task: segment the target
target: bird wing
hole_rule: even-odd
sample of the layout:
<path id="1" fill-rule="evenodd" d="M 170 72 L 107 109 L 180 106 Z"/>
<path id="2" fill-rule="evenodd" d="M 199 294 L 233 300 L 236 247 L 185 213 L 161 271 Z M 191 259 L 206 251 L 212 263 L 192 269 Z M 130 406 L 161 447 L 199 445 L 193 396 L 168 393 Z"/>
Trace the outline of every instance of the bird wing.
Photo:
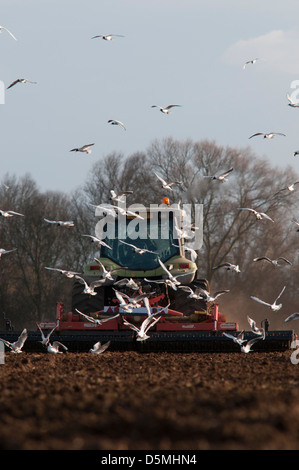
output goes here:
<path id="1" fill-rule="evenodd" d="M 19 79 L 18 79 L 14 81 L 6 88 L 8 89 L 12 87 L 19 82 Z"/>
<path id="2" fill-rule="evenodd" d="M 277 260 L 282 260 L 286 262 L 287 264 L 292 265 L 292 263 L 290 261 L 283 257 L 278 257 Z"/>
<path id="3" fill-rule="evenodd" d="M 169 110 L 167 109 L 170 109 L 174 107 L 181 107 L 181 105 L 177 105 L 173 104 L 175 105 L 169 105 L 163 109 Z"/>
<path id="4" fill-rule="evenodd" d="M 168 275 L 170 278 L 173 278 L 172 274 L 170 272 L 166 267 L 162 261 L 161 262 L 160 258 L 158 259 L 159 263 L 163 269 Z"/>
<path id="5" fill-rule="evenodd" d="M 45 218 L 44 218 L 45 221 L 49 223 L 55 224 L 58 222 L 56 221 L 49 220 Z"/>
<path id="6" fill-rule="evenodd" d="M 17 38 L 6 28 L 2 26 L 1 25 L 1 29 L 4 29 L 7 33 L 8 31 L 8 33 L 13 39 L 17 41 Z"/>
<path id="7" fill-rule="evenodd" d="M 22 348 L 28 336 L 28 333 L 26 327 L 21 333 L 18 339 L 15 344 L 16 347 L 21 348 Z"/>
<path id="8" fill-rule="evenodd" d="M 225 293 L 231 292 L 228 290 L 220 290 L 222 291 L 218 291 L 214 293 L 212 297 L 216 298 L 215 299 L 219 297 L 221 295 Z M 204 292 L 206 292 L 205 290 Z"/>
<path id="9" fill-rule="evenodd" d="M 83 150 L 88 148 L 94 145 L 94 143 L 90 144 L 87 144 L 82 146 L 81 149 Z"/>
<path id="10" fill-rule="evenodd" d="M 272 263 L 272 260 L 269 258 L 265 256 L 261 256 L 261 257 L 254 258 L 253 260 L 254 262 L 262 260 L 265 260 L 271 263 Z"/>
<path id="11" fill-rule="evenodd" d="M 168 183 L 160 176 L 156 173 L 154 171 L 154 173 L 159 180 L 165 185 Z"/>
<path id="12" fill-rule="evenodd" d="M 124 325 L 128 326 L 133 330 L 138 333 L 141 331 L 133 324 L 129 322 L 125 319 L 124 318 L 123 323 Z"/>
<path id="13" fill-rule="evenodd" d="M 271 306 L 270 304 L 265 302 L 258 298 L 253 296 L 251 296 L 252 299 L 262 304 L 270 307 Z"/>
<path id="14" fill-rule="evenodd" d="M 54 341 L 53 343 L 54 349 L 55 347 L 58 351 L 59 347 L 62 347 L 66 352 L 68 349 L 65 345 L 58 341 Z"/>
<path id="15" fill-rule="evenodd" d="M 252 135 L 248 138 L 251 139 L 253 137 L 260 135 L 264 135 L 264 133 L 256 133 Z"/>
<path id="16" fill-rule="evenodd" d="M 233 168 L 230 168 L 230 169 L 223 173 L 218 176 L 223 177 L 224 177 L 233 171 Z"/>
<path id="17" fill-rule="evenodd" d="M 286 287 L 285 285 L 282 290 L 276 299 L 275 302 L 280 298 L 284 291 Z"/>
<path id="18" fill-rule="evenodd" d="M 153 319 L 153 316 L 148 316 L 143 322 L 140 329 L 140 333 L 142 333 L 142 331 L 145 335 L 147 331 L 152 327 L 159 321 L 161 317 L 156 317 L 158 318 Z"/>
<path id="19" fill-rule="evenodd" d="M 287 322 L 298 319 L 299 317 L 299 313 L 295 312 L 297 313 L 294 313 L 289 316 L 285 319 L 285 322 Z"/>
<path id="20" fill-rule="evenodd" d="M 95 319 L 94 318 L 83 313 L 76 308 L 75 310 L 81 315 L 85 318 L 90 322 L 95 323 Z"/>
<path id="21" fill-rule="evenodd" d="M 97 353 L 101 353 L 103 352 L 110 346 L 111 342 L 112 341 L 109 341 L 103 344 L 100 343 L 102 342 L 98 342 L 94 345 L 94 349 L 95 349 Z"/>
<path id="22" fill-rule="evenodd" d="M 265 213 L 261 212 L 260 211 L 260 215 L 261 215 L 267 219 L 273 222 L 275 221 L 269 216 Z"/>

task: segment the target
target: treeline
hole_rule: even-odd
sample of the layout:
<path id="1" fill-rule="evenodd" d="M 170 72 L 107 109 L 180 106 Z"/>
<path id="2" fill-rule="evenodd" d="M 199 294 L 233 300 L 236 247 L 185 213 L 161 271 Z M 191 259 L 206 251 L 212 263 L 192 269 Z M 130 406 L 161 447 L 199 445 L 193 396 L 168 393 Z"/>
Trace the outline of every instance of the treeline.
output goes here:
<path id="1" fill-rule="evenodd" d="M 0 183 L 0 210 L 14 210 L 24 216 L 0 217 L 0 248 L 17 250 L 0 258 L 0 328 L 4 326 L 5 317 L 10 319 L 15 327 L 34 327 L 37 320 L 54 320 L 57 300 L 63 301 L 66 309 L 70 308 L 72 281 L 54 272 L 46 270 L 46 266 L 83 272 L 84 265 L 99 253 L 83 234 L 93 234 L 97 220 L 91 204 L 110 203 L 110 191 L 133 190 L 133 194 L 128 196 L 126 204 L 141 203 L 161 203 L 165 196 L 169 197 L 171 203 L 178 202 L 203 205 L 203 245 L 198 254 L 198 277 L 209 279 L 211 290 L 222 288 L 230 289 L 230 294 L 221 298 L 221 309 L 227 313 L 228 319 L 239 320 L 241 315 L 254 313 L 259 317 L 271 316 L 264 308 L 250 299 L 251 294 L 272 302 L 283 286 L 288 285 L 282 299 L 285 315 L 279 312 L 269 319 L 279 326 L 283 326 L 283 319 L 295 311 L 298 294 L 298 254 L 299 235 L 295 221 L 299 199 L 297 190 L 291 191 L 287 188 L 299 178 L 292 168 L 281 169 L 273 167 L 270 162 L 253 154 L 251 150 L 222 147 L 211 141 L 179 141 L 170 138 L 153 142 L 146 151 L 135 153 L 127 157 L 121 154 L 113 153 L 96 162 L 84 185 L 70 194 L 59 192 L 41 192 L 29 174 L 18 179 L 13 175 L 6 175 Z M 265 261 L 253 262 L 254 258 L 264 255 L 272 259 L 283 256 L 292 262 L 292 266 L 285 263 L 277 268 Z M 164 191 L 154 173 L 158 173 L 167 181 L 180 180 L 183 184 L 174 186 L 172 191 Z M 226 261 L 239 265 L 241 272 L 237 274 L 212 268 Z M 269 215 L 274 221 L 264 220 L 258 221 L 251 212 L 238 210 L 241 208 L 254 208 Z M 203 177 L 223 172 L 233 167 L 226 183 Z M 44 218 L 51 220 L 74 220 L 74 227 L 66 228 L 47 223 Z"/>

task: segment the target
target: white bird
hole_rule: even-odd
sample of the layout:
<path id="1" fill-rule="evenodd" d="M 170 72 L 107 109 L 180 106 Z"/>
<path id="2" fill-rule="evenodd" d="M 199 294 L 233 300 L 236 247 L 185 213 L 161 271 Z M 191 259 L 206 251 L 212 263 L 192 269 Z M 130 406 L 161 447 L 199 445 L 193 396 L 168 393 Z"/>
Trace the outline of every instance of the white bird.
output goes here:
<path id="1" fill-rule="evenodd" d="M 67 270 L 59 269 L 60 268 L 45 267 L 45 269 L 50 270 L 56 271 L 61 273 L 63 275 L 69 278 L 73 278 L 77 276 L 82 274 L 78 272 L 75 272 Z"/>
<path id="2" fill-rule="evenodd" d="M 298 319 L 299 319 L 299 313 L 295 312 L 297 313 L 294 313 L 287 317 L 284 321 L 287 322 L 292 321 Z"/>
<path id="3" fill-rule="evenodd" d="M 56 224 L 57 226 L 61 226 L 69 228 L 74 226 L 74 222 L 72 221 L 65 221 L 55 220 L 51 220 L 44 218 L 44 221 L 48 222 L 46 223 Z"/>
<path id="4" fill-rule="evenodd" d="M 258 60 L 262 60 L 259 58 L 256 58 L 246 61 L 244 65 L 243 66 L 243 71 L 247 66 L 247 65 L 251 64 L 255 64 L 257 61 Z"/>
<path id="5" fill-rule="evenodd" d="M 254 296 L 251 296 L 252 299 L 262 304 L 267 306 L 273 311 L 277 311 L 281 309 L 282 308 L 282 304 L 277 304 L 278 299 L 280 298 L 284 291 L 286 287 L 285 285 L 279 295 L 272 304 L 266 302 Z"/>
<path id="6" fill-rule="evenodd" d="M 75 148 L 71 149 L 70 152 L 83 152 L 89 154 L 91 153 L 91 151 L 90 147 L 94 145 L 94 143 L 90 144 L 88 144 L 81 146 L 83 147 Z"/>
<path id="7" fill-rule="evenodd" d="M 213 294 L 212 294 L 207 290 L 197 287 L 194 292 L 189 286 L 179 286 L 179 289 L 180 288 L 186 292 L 190 292 L 188 298 L 201 299 L 205 300 L 207 302 L 213 302 L 221 295 L 230 291 L 228 290 L 224 290 L 218 291 Z"/>
<path id="8" fill-rule="evenodd" d="M 93 295 L 93 296 L 97 295 L 97 292 L 94 290 L 98 287 L 104 284 L 105 283 L 105 279 L 102 279 L 91 282 L 89 286 L 83 277 L 77 276 L 76 277 L 77 279 L 83 284 L 84 284 L 84 288 L 82 292 L 83 293 L 89 295 Z"/>
<path id="9" fill-rule="evenodd" d="M 90 349 L 89 352 L 94 354 L 98 354 L 102 353 L 110 346 L 111 342 L 112 341 L 109 341 L 103 344 L 102 345 L 100 341 L 96 343 L 95 343 L 93 347 L 93 348 Z"/>
<path id="10" fill-rule="evenodd" d="M 175 107 L 181 107 L 181 105 L 168 105 L 168 106 L 164 108 L 158 105 L 153 105 L 150 107 L 155 108 L 155 107 L 159 108 L 160 111 L 165 114 L 170 114 L 172 108 Z"/>
<path id="11" fill-rule="evenodd" d="M 241 352 L 248 353 L 249 353 L 253 345 L 254 344 L 258 341 L 265 339 L 265 335 L 259 335 L 255 337 L 248 341 L 247 341 L 246 345 L 242 344 L 246 342 L 246 339 L 244 339 L 244 332 L 241 332 L 236 338 L 235 336 L 225 332 L 222 334 L 235 342 L 240 345 Z"/>
<path id="12" fill-rule="evenodd" d="M 285 134 L 277 132 L 273 132 L 269 133 L 256 133 L 250 136 L 249 139 L 251 139 L 253 137 L 261 135 L 265 138 L 268 139 L 272 139 L 277 135 L 285 136 Z"/>
<path id="13" fill-rule="evenodd" d="M 159 179 L 162 184 L 161 188 L 166 189 L 173 190 L 171 186 L 173 186 L 175 184 L 181 185 L 183 183 L 179 181 L 175 181 L 167 182 L 160 176 L 158 174 L 154 172 L 155 176 Z"/>
<path id="14" fill-rule="evenodd" d="M 181 283 L 177 278 L 192 274 L 194 274 L 194 272 L 189 272 L 177 275 L 178 276 L 173 276 L 170 271 L 166 268 L 165 264 L 162 262 L 160 258 L 158 260 L 160 265 L 165 272 L 167 274 L 168 278 L 162 280 L 156 281 L 147 280 L 147 282 L 163 283 L 171 287 L 175 290 L 177 290 L 177 287 L 182 284 Z"/>
<path id="15" fill-rule="evenodd" d="M 274 193 L 273 197 L 280 193 L 284 191 L 288 191 L 292 192 L 295 191 L 295 185 L 299 184 L 299 181 L 297 181 L 293 183 L 286 187 L 281 189 L 275 193 Z"/>
<path id="16" fill-rule="evenodd" d="M 121 208 L 123 207 L 114 206 L 115 208 L 121 215 L 126 216 L 132 216 L 142 220 L 144 220 L 144 217 L 143 217 L 139 214 L 133 211 L 126 209 Z"/>
<path id="17" fill-rule="evenodd" d="M 6 31 L 16 42 L 17 40 L 17 38 L 10 32 L 12 31 L 10 31 L 6 28 L 2 26 L 0 26 L 0 33 L 2 33 L 2 30 Z"/>
<path id="18" fill-rule="evenodd" d="M 231 168 L 225 172 L 218 175 L 216 174 L 211 176 L 207 175 L 202 176 L 205 178 L 210 178 L 212 180 L 217 180 L 223 182 L 225 182 L 229 180 L 226 178 L 233 170 L 233 168 Z"/>
<path id="19" fill-rule="evenodd" d="M 279 261 L 281 260 L 290 265 L 292 265 L 292 263 L 284 257 L 279 257 L 276 259 L 271 259 L 266 256 L 263 256 L 255 258 L 252 260 L 255 262 L 259 261 L 264 260 L 275 266 L 279 266 Z"/>
<path id="20" fill-rule="evenodd" d="M 64 351 L 68 351 L 68 349 L 65 345 L 58 341 L 54 341 L 52 345 L 50 342 L 47 347 L 47 349 L 48 353 L 55 354 L 62 354 L 62 350 L 61 352 L 60 349 L 61 347 Z"/>
<path id="21" fill-rule="evenodd" d="M 123 269 L 127 269 L 127 267 L 123 267 L 112 269 L 111 269 L 108 271 L 100 260 L 96 258 L 93 259 L 99 264 L 102 269 L 102 278 L 111 280 L 115 280 L 114 279 L 112 276 L 112 274 L 117 272 L 118 271 Z"/>
<path id="22" fill-rule="evenodd" d="M 136 341 L 144 341 L 150 337 L 147 333 L 149 329 L 150 328 L 151 328 L 159 321 L 161 317 L 154 318 L 153 314 L 152 316 L 147 316 L 145 320 L 141 324 L 140 328 L 124 319 L 123 324 L 130 327 L 131 329 L 137 333 L 136 337 Z"/>
<path id="23" fill-rule="evenodd" d="M 22 79 L 17 79 L 10 84 L 7 88 L 8 89 L 9 89 L 14 86 L 18 83 L 23 83 L 21 84 L 27 83 L 36 84 L 37 82 L 30 81 L 27 79 L 26 79 L 20 78 Z"/>
<path id="24" fill-rule="evenodd" d="M 101 325 L 106 322 L 116 318 L 119 317 L 120 314 L 118 312 L 118 314 L 108 318 L 100 319 L 95 318 L 91 316 L 85 314 L 80 311 L 76 308 L 75 310 L 88 321 L 96 325 Z"/>
<path id="25" fill-rule="evenodd" d="M 26 327 L 21 333 L 17 340 L 16 341 L 12 343 L 8 341 L 1 338 L 0 339 L 7 347 L 11 349 L 11 352 L 16 353 L 21 353 L 22 351 L 22 349 L 28 336 L 28 333 Z"/>
<path id="26" fill-rule="evenodd" d="M 0 248 L 0 259 L 4 253 L 5 254 L 18 250 L 17 249 L 7 250 L 6 250 L 2 248 Z"/>
<path id="27" fill-rule="evenodd" d="M 117 120 L 110 119 L 109 121 L 108 119 L 108 123 L 112 125 L 117 125 L 119 126 L 125 130 L 126 130 L 126 127 L 125 126 L 121 121 Z"/>
<path id="28" fill-rule="evenodd" d="M 244 337 L 244 331 L 239 332 L 236 336 L 232 334 L 225 332 L 222 334 L 226 337 L 232 340 L 236 343 L 240 345 L 241 346 L 247 340 Z"/>
<path id="29" fill-rule="evenodd" d="M 125 37 L 122 35 L 111 34 L 107 35 L 97 35 L 92 37 L 91 39 L 98 38 L 102 38 L 103 40 L 110 41 L 114 39 L 114 37 Z"/>
<path id="30" fill-rule="evenodd" d="M 116 206 L 110 207 L 100 205 L 88 204 L 91 206 L 97 209 L 101 209 L 103 213 L 104 216 L 110 215 L 111 216 L 115 218 L 116 218 L 117 215 L 116 212 L 117 207 Z"/>
<path id="31" fill-rule="evenodd" d="M 91 242 L 96 244 L 97 245 L 105 246 L 106 248 L 111 249 L 112 249 L 111 247 L 102 240 L 94 236 L 90 235 L 83 234 L 82 236 L 88 237 L 91 238 Z"/>
<path id="32" fill-rule="evenodd" d="M 251 208 L 240 208 L 238 209 L 243 211 L 245 210 L 249 211 L 254 214 L 257 220 L 263 220 L 261 219 L 265 218 L 273 222 L 275 221 L 269 216 L 265 213 L 261 212 L 259 212 Z"/>
<path id="33" fill-rule="evenodd" d="M 291 98 L 289 94 L 287 92 L 287 95 L 286 95 L 289 102 L 288 106 L 293 107 L 299 107 L 299 104 L 294 102 Z"/>
<path id="34" fill-rule="evenodd" d="M 126 301 L 122 293 L 115 289 L 114 289 L 116 296 L 119 302 L 119 308 L 120 308 L 125 311 L 125 312 L 130 313 L 132 312 L 134 307 Z"/>
<path id="35" fill-rule="evenodd" d="M 241 272 L 239 266 L 239 265 L 234 264 L 227 262 L 226 262 L 212 268 L 214 271 L 214 269 L 218 269 L 224 267 L 229 271 L 234 271 L 238 273 L 240 273 Z"/>
<path id="36" fill-rule="evenodd" d="M 8 210 L 10 211 L 0 210 L 0 216 L 8 218 L 8 217 L 12 217 L 16 215 L 20 216 L 24 216 L 24 215 L 14 211 Z"/>
<path id="37" fill-rule="evenodd" d="M 149 253 L 153 254 L 158 255 L 158 253 L 152 251 L 144 248 L 140 248 L 132 244 L 130 244 L 122 240 L 119 240 L 119 242 L 131 247 L 135 252 L 141 255 L 145 253 Z"/>
<path id="38" fill-rule="evenodd" d="M 42 339 L 40 342 L 45 346 L 47 346 L 49 343 L 50 338 L 52 334 L 57 327 L 57 324 L 45 337 L 45 335 L 41 328 L 39 324 L 37 324 L 38 327 L 41 333 Z"/>
<path id="39" fill-rule="evenodd" d="M 174 227 L 176 231 L 177 237 L 180 239 L 192 239 L 194 236 L 194 234 L 191 229 L 187 230 L 185 228 L 181 228 L 178 226 L 178 222 L 176 216 L 174 219 Z"/>
<path id="40" fill-rule="evenodd" d="M 118 194 L 113 190 L 110 190 L 110 200 L 114 201 L 115 202 L 124 202 L 124 196 L 128 195 L 129 194 L 133 194 L 133 191 L 129 190 L 125 191 L 123 191 Z"/>
<path id="41" fill-rule="evenodd" d="M 263 328 L 259 328 L 256 326 L 256 322 L 248 316 L 247 315 L 247 319 L 250 325 L 251 329 L 251 331 L 255 334 L 259 335 L 263 335 L 265 334 L 265 330 Z"/>
<path id="42" fill-rule="evenodd" d="M 121 279 L 115 282 L 114 285 L 120 286 L 124 286 L 128 287 L 128 288 L 136 291 L 140 288 L 138 284 L 131 278 L 130 279 L 124 278 L 125 279 Z"/>

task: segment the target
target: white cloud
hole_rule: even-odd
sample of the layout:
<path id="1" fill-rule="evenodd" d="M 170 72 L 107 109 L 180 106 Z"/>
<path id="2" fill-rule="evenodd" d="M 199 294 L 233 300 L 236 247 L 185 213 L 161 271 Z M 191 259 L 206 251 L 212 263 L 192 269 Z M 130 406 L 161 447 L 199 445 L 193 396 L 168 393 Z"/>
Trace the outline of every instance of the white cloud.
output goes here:
<path id="1" fill-rule="evenodd" d="M 265 59 L 268 67 L 272 70 L 288 74 L 296 74 L 299 76 L 299 31 L 293 31 L 273 30 L 272 32 L 245 40 L 239 40 L 228 48 L 223 54 L 222 59 L 224 62 L 232 65 L 240 65 L 241 68 L 245 61 L 258 57 Z"/>

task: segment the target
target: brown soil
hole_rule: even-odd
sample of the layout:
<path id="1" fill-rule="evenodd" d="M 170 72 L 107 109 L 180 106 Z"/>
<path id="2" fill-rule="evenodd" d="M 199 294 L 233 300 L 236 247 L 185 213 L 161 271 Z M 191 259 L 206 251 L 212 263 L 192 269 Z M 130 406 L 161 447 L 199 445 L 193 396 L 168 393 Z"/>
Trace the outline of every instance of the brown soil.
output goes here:
<path id="1" fill-rule="evenodd" d="M 160 450 L 281 450 L 299 449 L 299 365 L 293 364 L 290 359 L 292 351 L 279 352 L 225 353 L 155 353 L 117 352 L 108 350 L 98 357 L 89 353 L 67 353 L 53 356 L 46 353 L 34 353 L 26 352 L 16 355 L 7 351 L 4 364 L 0 365 L 0 449 L 7 450 Z"/>

